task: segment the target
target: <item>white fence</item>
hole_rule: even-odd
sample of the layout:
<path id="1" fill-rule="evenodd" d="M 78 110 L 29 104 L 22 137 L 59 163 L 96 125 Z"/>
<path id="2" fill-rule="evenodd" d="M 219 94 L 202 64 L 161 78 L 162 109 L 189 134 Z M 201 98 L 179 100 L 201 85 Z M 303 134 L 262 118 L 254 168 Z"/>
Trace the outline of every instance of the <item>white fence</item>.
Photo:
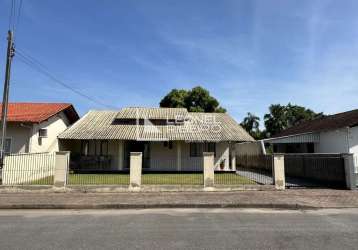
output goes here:
<path id="1" fill-rule="evenodd" d="M 2 173 L 2 185 L 27 185 L 31 184 L 46 185 L 52 185 L 55 167 L 55 153 L 31 153 L 29 154 L 15 154 L 9 155 L 5 157 L 4 166 Z"/>
<path id="2" fill-rule="evenodd" d="M 358 187 L 358 155 L 356 154 L 355 153 L 353 157 L 354 161 L 355 174 L 356 180 L 356 184 Z"/>

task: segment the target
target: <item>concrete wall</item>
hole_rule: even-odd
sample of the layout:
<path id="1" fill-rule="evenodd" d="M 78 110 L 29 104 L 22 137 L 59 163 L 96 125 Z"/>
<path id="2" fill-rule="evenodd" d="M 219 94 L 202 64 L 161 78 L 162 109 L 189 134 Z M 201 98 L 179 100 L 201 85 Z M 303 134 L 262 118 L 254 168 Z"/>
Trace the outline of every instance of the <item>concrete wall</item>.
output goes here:
<path id="1" fill-rule="evenodd" d="M 32 126 L 21 125 L 20 123 L 8 123 L 7 126 L 7 138 L 11 138 L 11 145 L 10 152 L 13 153 L 27 153 L 29 150 L 29 140 L 30 134 L 32 130 Z"/>
<path id="2" fill-rule="evenodd" d="M 229 143 L 227 142 L 218 142 L 216 145 L 216 154 L 214 162 L 214 169 L 217 170 L 226 170 L 226 171 L 230 170 L 229 167 L 230 162 L 229 149 Z M 224 167 L 223 169 L 219 166 L 221 166 L 222 163 Z"/>
<path id="3" fill-rule="evenodd" d="M 169 147 L 165 147 L 163 142 L 154 142 L 150 143 L 150 168 L 149 170 L 157 171 L 161 170 L 162 171 L 177 171 L 177 157 L 178 143 L 181 143 L 179 142 L 173 142 L 173 145 L 171 149 Z M 186 145 L 182 144 L 181 144 L 183 148 Z"/>
<path id="4" fill-rule="evenodd" d="M 353 157 L 354 159 L 355 173 L 358 173 L 358 126 L 354 127 L 349 129 L 349 139 L 350 153 L 353 153 L 354 155 Z"/>
<path id="5" fill-rule="evenodd" d="M 320 141 L 319 143 L 315 145 L 315 152 L 318 153 L 348 153 L 349 149 L 348 150 L 347 137 L 347 130 L 348 129 L 344 128 L 342 129 L 330 131 L 320 133 Z"/>
<path id="6" fill-rule="evenodd" d="M 349 129 L 349 135 L 348 140 L 349 138 L 350 153 L 357 154 L 358 156 L 358 126 L 354 127 Z"/>
<path id="7" fill-rule="evenodd" d="M 33 124 L 32 134 L 30 138 L 30 142 L 29 151 L 30 153 L 43 152 L 52 152 L 59 151 L 59 146 L 57 136 L 62 132 L 68 127 L 69 123 L 66 116 L 62 112 L 52 117 L 46 121 L 39 124 Z M 40 138 L 38 133 L 39 129 L 47 129 L 47 138 Z"/>
<path id="8" fill-rule="evenodd" d="M 167 147 L 169 146 L 164 146 L 164 142 L 150 142 L 150 168 L 147 170 L 156 171 L 203 171 L 203 157 L 190 157 L 190 143 L 182 141 L 172 141 L 172 148 Z M 230 170 L 229 166 L 230 162 L 229 151 L 229 142 L 220 142 L 216 144 L 215 170 Z M 224 167 L 223 169 L 219 168 L 222 162 Z M 180 161 L 177 160 L 180 155 Z"/>
<path id="9" fill-rule="evenodd" d="M 236 154 L 237 156 L 244 155 L 259 155 L 263 154 L 262 146 L 260 141 L 257 141 L 255 142 L 237 143 L 235 147 L 236 147 Z"/>

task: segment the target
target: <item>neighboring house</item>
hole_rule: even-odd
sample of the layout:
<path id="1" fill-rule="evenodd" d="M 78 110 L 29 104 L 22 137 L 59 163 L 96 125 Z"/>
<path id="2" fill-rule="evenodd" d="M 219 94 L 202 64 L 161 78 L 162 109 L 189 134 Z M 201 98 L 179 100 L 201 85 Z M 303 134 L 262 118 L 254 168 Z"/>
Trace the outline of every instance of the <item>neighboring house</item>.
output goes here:
<path id="1" fill-rule="evenodd" d="M 254 141 L 252 137 L 236 122 L 227 114 L 221 113 L 193 113 L 181 108 L 125 108 L 119 111 L 90 111 L 75 124 L 59 135 L 60 149 L 71 151 L 71 168 L 105 170 L 125 170 L 129 168 L 129 158 L 130 152 L 142 152 L 143 156 L 142 167 L 147 170 L 154 171 L 193 171 L 202 169 L 202 159 L 203 152 L 215 152 L 215 170 L 235 170 L 235 142 Z"/>
<path id="2" fill-rule="evenodd" d="M 307 121 L 285 130 L 272 138 L 266 139 L 264 142 L 273 145 L 274 152 L 285 153 L 351 153 L 355 154 L 356 166 L 358 166 L 358 109 L 350 111 L 327 116 L 317 119 L 311 121 Z"/>
<path id="3" fill-rule="evenodd" d="M 7 119 L 7 127 L 5 145 L 5 153 L 25 153 L 48 152 L 58 151 L 58 141 L 57 137 L 59 133 L 63 132 L 66 128 L 78 120 L 79 116 L 71 104 L 61 103 L 9 103 Z"/>

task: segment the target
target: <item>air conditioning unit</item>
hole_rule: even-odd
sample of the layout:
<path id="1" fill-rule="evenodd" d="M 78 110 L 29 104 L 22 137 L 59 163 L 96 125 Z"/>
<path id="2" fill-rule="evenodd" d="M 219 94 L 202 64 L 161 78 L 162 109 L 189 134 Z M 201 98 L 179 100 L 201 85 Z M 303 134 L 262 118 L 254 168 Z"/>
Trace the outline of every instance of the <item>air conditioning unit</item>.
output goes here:
<path id="1" fill-rule="evenodd" d="M 47 136 L 47 129 L 39 129 L 38 134 L 39 138 L 46 138 Z"/>

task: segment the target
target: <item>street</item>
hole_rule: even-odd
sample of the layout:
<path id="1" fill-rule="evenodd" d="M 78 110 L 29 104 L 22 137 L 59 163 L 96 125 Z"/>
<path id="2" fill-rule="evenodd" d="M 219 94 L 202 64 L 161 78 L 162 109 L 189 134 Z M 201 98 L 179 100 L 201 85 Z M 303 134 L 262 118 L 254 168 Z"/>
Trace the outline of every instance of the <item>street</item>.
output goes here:
<path id="1" fill-rule="evenodd" d="M 239 249 L 356 249 L 358 245 L 358 209 L 318 210 L 305 211 L 291 210 L 224 209 L 149 209 L 145 210 L 0 210 L 0 239 L 1 249 Z"/>

